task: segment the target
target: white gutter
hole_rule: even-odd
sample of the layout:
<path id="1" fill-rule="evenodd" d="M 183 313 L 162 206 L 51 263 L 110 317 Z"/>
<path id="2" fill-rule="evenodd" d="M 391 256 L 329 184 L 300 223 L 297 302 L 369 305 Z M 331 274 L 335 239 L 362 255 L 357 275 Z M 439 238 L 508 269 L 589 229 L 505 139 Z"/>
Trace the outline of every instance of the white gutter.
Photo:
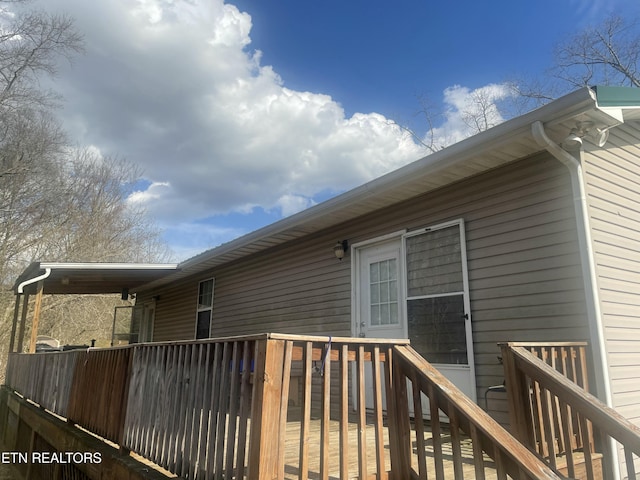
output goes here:
<path id="1" fill-rule="evenodd" d="M 177 263 L 156 264 L 154 263 L 101 263 L 97 262 L 69 263 L 46 262 L 48 263 L 39 263 L 40 269 L 72 270 L 151 270 L 176 269 L 178 265 Z"/>
<path id="2" fill-rule="evenodd" d="M 39 276 L 25 281 L 19 284 L 17 291 L 18 294 L 23 294 L 24 287 L 45 279 L 49 277 L 51 273 L 51 268 L 45 268 L 45 273 Z"/>
<path id="3" fill-rule="evenodd" d="M 609 371 L 607 359 L 599 297 L 596 279 L 596 272 L 586 197 L 584 186 L 582 166 L 580 161 L 549 138 L 541 121 L 532 122 L 531 128 L 532 134 L 537 143 L 568 168 L 571 179 L 578 238 L 580 256 L 582 267 L 589 331 L 596 370 L 595 376 L 597 396 L 608 406 L 613 408 Z M 619 479 L 619 464 L 617 460 L 617 450 L 612 440 L 610 447 L 613 459 L 614 477 Z"/>

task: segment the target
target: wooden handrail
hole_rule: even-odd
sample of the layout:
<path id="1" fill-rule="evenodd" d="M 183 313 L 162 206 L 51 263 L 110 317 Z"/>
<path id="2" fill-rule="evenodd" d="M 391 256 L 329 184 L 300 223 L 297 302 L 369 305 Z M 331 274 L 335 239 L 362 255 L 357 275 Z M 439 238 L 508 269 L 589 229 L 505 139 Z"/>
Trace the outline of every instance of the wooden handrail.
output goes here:
<path id="1" fill-rule="evenodd" d="M 640 429 L 579 385 L 570 380 L 554 368 L 527 350 L 528 345 L 507 343 L 502 345 L 502 349 L 512 421 L 521 438 L 531 444 L 531 392 L 542 391 L 547 398 L 547 404 L 551 404 L 553 409 L 557 404 L 564 420 L 559 422 L 551 418 L 543 418 L 548 425 L 547 429 L 551 431 L 551 424 L 560 431 L 554 432 L 557 439 L 568 438 L 574 434 L 582 437 L 582 445 L 575 449 L 583 452 L 587 463 L 591 462 L 594 441 L 591 425 L 605 437 L 603 443 L 607 443 L 607 438 L 612 438 L 624 446 L 629 478 L 636 478 L 632 453 L 640 458 Z M 565 450 L 569 462 L 573 462 L 571 448 Z M 583 431 L 573 433 L 574 423 Z M 595 478 L 593 473 L 587 473 L 587 478 Z M 550 457 L 551 462 L 556 460 Z"/>
<path id="2" fill-rule="evenodd" d="M 402 430 L 406 430 L 409 414 L 402 393 L 407 378 L 412 381 L 415 401 L 414 408 L 420 409 L 420 405 L 418 391 L 429 398 L 431 427 L 434 433 L 434 443 L 436 443 L 435 427 L 440 424 L 440 409 L 449 419 L 453 437 L 458 434 L 456 427 L 471 437 L 473 444 L 476 478 L 484 478 L 482 452 L 494 460 L 498 469 L 498 475 L 507 474 L 515 478 L 542 479 L 559 479 L 563 478 L 555 472 L 519 442 L 484 411 L 467 397 L 434 367 L 409 346 L 394 346 L 394 362 L 396 363 L 394 385 L 400 392 L 394 407 L 397 415 L 405 416 L 404 420 L 398 422 Z M 401 431 L 397 440 L 404 446 L 403 453 L 407 455 L 407 432 Z M 443 478 L 441 470 L 436 469 L 436 478 Z M 415 412 L 415 422 L 420 422 L 422 416 Z M 405 469 L 410 462 L 399 460 Z M 418 475 L 423 478 L 422 472 L 413 472 L 413 476 Z M 454 444 L 454 458 L 459 456 Z M 416 431 L 421 430 L 416 425 Z M 424 461 L 419 458 L 419 464 Z"/>

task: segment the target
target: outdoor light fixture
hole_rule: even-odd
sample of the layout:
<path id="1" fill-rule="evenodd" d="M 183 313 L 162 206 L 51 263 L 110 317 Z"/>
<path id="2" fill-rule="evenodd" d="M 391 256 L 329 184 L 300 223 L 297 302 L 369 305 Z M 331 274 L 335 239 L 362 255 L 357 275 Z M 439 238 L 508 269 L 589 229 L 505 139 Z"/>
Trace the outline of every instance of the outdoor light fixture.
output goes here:
<path id="1" fill-rule="evenodd" d="M 348 249 L 348 243 L 347 239 L 342 241 L 338 241 L 334 247 L 333 250 L 335 255 L 337 259 L 341 260 L 345 257 L 345 253 Z"/>
<path id="2" fill-rule="evenodd" d="M 562 146 L 565 150 L 570 151 L 579 150 L 581 147 L 583 142 L 581 137 L 578 133 L 578 129 L 574 128 L 562 143 Z"/>
<path id="3" fill-rule="evenodd" d="M 589 136 L 598 147 L 603 147 L 606 143 L 609 137 L 609 128 L 602 129 L 595 127 L 589 131 Z"/>
<path id="4" fill-rule="evenodd" d="M 562 147 L 566 150 L 570 151 L 579 149 L 582 145 L 583 141 L 585 138 L 599 147 L 603 147 L 606 143 L 609 137 L 609 128 L 601 128 L 596 126 L 594 122 L 590 121 L 586 121 L 582 122 L 576 122 L 576 127 L 572 129 L 570 133 L 562 143 Z"/>
<path id="5" fill-rule="evenodd" d="M 125 301 L 129 299 L 129 289 L 125 287 L 123 288 L 122 289 L 121 296 L 121 300 Z"/>

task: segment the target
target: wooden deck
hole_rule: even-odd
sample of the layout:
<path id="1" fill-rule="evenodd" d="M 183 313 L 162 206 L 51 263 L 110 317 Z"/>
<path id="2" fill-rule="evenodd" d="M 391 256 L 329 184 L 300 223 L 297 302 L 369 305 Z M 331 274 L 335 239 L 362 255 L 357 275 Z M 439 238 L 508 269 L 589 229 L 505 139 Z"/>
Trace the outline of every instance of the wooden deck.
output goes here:
<path id="1" fill-rule="evenodd" d="M 343 453 L 348 465 L 349 479 L 358 479 L 359 462 L 358 451 L 358 426 L 355 420 L 348 423 L 349 447 L 346 452 L 340 447 L 340 422 L 332 419 L 329 426 L 329 459 L 328 480 L 340 480 L 340 463 Z M 301 476 L 299 461 L 301 425 L 298 412 L 294 409 L 286 428 L 284 480 L 300 480 Z M 309 466 L 307 479 L 311 480 L 320 479 L 320 446 L 322 424 L 321 419 L 317 417 L 311 419 L 308 442 L 310 447 L 308 460 Z M 444 471 L 445 478 L 455 478 L 453 459 L 453 449 L 450 433 L 445 425 L 441 434 Z M 375 446 L 376 436 L 373 422 L 367 422 L 366 434 L 368 477 L 377 478 L 376 453 Z M 464 478 L 474 478 L 474 466 L 473 447 L 471 439 L 463 436 L 461 444 Z M 435 471 L 435 454 L 431 431 L 424 434 L 425 451 L 428 473 Z M 177 476 L 139 455 L 132 452 L 135 459 L 171 478 L 177 478 Z M 384 426 L 384 460 L 387 473 L 390 469 L 390 452 L 388 427 Z M 484 459 L 486 480 L 498 479 L 494 462 L 485 455 Z M 417 471 L 418 467 L 417 442 L 415 440 L 415 429 L 412 427 L 413 445 L 412 467 Z"/>
<path id="2" fill-rule="evenodd" d="M 358 478 L 358 466 L 359 462 L 358 451 L 358 426 L 356 422 L 349 422 L 348 427 L 349 447 L 347 452 L 341 450 L 339 436 L 340 422 L 332 420 L 329 426 L 329 479 L 334 480 L 340 479 L 340 459 L 344 456 L 348 464 L 349 478 Z M 301 423 L 295 420 L 287 423 L 286 430 L 285 471 L 285 479 L 300 479 L 299 461 Z M 309 451 L 309 479 L 320 479 L 320 457 L 321 419 L 312 417 L 311 421 L 308 442 L 311 447 Z M 374 478 L 377 472 L 376 462 L 375 431 L 373 422 L 368 422 L 366 430 L 367 475 Z M 451 437 L 446 426 L 441 434 L 444 472 L 445 478 L 455 478 Z M 471 438 L 463 437 L 461 446 L 464 474 L 464 478 L 474 478 L 474 460 Z M 431 432 L 427 431 L 424 435 L 425 442 L 425 456 L 427 460 L 427 470 L 430 478 L 434 475 L 435 467 L 434 447 Z M 384 459 L 386 472 L 390 471 L 390 452 L 388 427 L 384 426 Z M 496 479 L 497 475 L 493 461 L 485 455 L 485 476 L 487 480 Z M 412 428 L 412 443 L 413 447 L 412 462 L 413 468 L 418 471 L 417 443 L 415 437 L 415 429 Z"/>
<path id="3" fill-rule="evenodd" d="M 370 339 L 264 334 L 252 336 L 140 345 L 66 353 L 10 354 L 7 375 L 8 385 L 20 394 L 73 423 L 161 466 L 178 477 L 193 479 L 230 478 L 264 480 L 277 478 L 364 479 L 402 478 L 515 478 L 530 480 L 560 478 L 408 345 L 406 340 Z"/>
<path id="4" fill-rule="evenodd" d="M 286 431 L 284 480 L 297 480 L 301 478 L 299 460 L 301 424 L 298 417 L 299 413 L 293 410 L 291 421 L 287 422 Z M 308 443 L 310 447 L 309 452 L 309 469 L 307 478 L 311 480 L 320 479 L 320 460 L 321 418 L 311 418 Z M 340 447 L 340 421 L 332 420 L 329 426 L 329 463 L 328 480 L 340 480 L 340 461 L 343 452 Z M 358 426 L 356 421 L 351 421 L 348 425 L 349 448 L 346 455 L 349 475 L 349 479 L 358 479 Z M 443 470 L 445 478 L 455 478 L 452 438 L 447 426 L 443 426 L 442 438 Z M 463 478 L 475 478 L 473 448 L 471 438 L 462 435 L 461 448 L 463 471 Z M 372 469 L 367 472 L 372 479 L 377 477 L 375 446 L 375 430 L 373 422 L 368 422 L 366 432 L 367 456 L 366 463 Z M 430 431 L 424 434 L 425 454 L 429 479 L 435 470 L 435 455 L 432 435 Z M 486 455 L 484 456 L 485 480 L 493 480 L 499 478 L 493 461 Z M 177 476 L 139 455 L 132 452 L 133 457 L 170 478 L 177 478 Z M 384 426 L 384 458 L 387 474 L 390 469 L 390 453 L 388 427 Z M 576 478 L 588 478 L 584 466 L 584 455 L 577 453 L 574 460 L 578 466 Z M 565 454 L 556 459 L 557 467 L 562 473 L 567 474 L 567 462 Z M 417 472 L 418 466 L 417 443 L 414 439 L 413 444 L 412 466 Z M 601 466 L 595 478 L 602 478 Z M 412 424 L 412 434 L 415 439 L 415 429 Z M 602 455 L 596 455 L 599 462 Z"/>

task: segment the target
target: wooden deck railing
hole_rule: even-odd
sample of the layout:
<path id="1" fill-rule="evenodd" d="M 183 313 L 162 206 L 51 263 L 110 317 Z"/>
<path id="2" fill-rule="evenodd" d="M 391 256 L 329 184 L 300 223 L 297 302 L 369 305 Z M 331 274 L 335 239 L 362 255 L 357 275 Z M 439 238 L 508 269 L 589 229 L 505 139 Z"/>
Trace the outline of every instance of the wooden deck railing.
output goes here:
<path id="1" fill-rule="evenodd" d="M 132 349 L 125 347 L 110 349 L 85 350 L 78 353 L 75 372 L 69 398 L 68 412 L 65 416 L 72 422 L 115 443 L 121 444 L 124 427 L 124 416 L 127 408 L 126 393 L 129 386 L 129 380 L 130 360 Z"/>
<path id="2" fill-rule="evenodd" d="M 73 379 L 78 358 L 85 355 L 85 351 L 69 351 L 52 354 L 9 354 L 7 367 L 6 384 L 27 398 L 39 404 L 43 407 L 63 417 L 67 417 L 69 400 L 73 383 Z"/>
<path id="3" fill-rule="evenodd" d="M 452 478 L 444 473 L 443 464 L 445 436 L 443 430 L 448 430 L 447 441 L 450 445 L 453 463 L 453 478 L 460 479 L 467 478 L 486 479 L 488 469 L 495 471 L 498 479 L 510 478 L 527 479 L 563 479 L 543 463 L 490 417 L 486 412 L 464 395 L 447 379 L 409 346 L 394 347 L 393 368 L 394 403 L 389 411 L 392 418 L 388 423 L 396 425 L 397 451 L 399 458 L 398 478 L 433 478 L 433 471 L 437 480 Z M 471 451 L 472 472 L 464 472 L 463 449 Z M 431 433 L 432 458 L 428 458 L 424 432 L 429 429 Z M 412 399 L 413 415 L 415 426 L 411 428 L 407 397 Z M 411 394 L 407 394 L 407 379 L 410 383 Z M 413 441 L 411 437 L 414 432 L 416 448 L 412 447 Z M 418 472 L 410 466 L 418 463 Z M 426 399 L 427 411 L 423 411 Z"/>
<path id="4" fill-rule="evenodd" d="M 175 474 L 188 479 L 217 478 L 282 479 L 286 478 L 395 479 L 418 478 L 445 478 L 483 478 L 486 470 L 498 478 L 561 479 L 410 348 L 407 340 L 384 340 L 266 334 L 247 337 L 136 345 L 121 348 L 62 353 L 11 354 L 6 384 L 48 409 L 147 458 Z M 423 418 L 422 399 L 429 399 L 428 420 Z M 412 394 L 407 396 L 408 380 Z"/>
<path id="5" fill-rule="evenodd" d="M 636 467 L 640 458 L 640 429 L 628 421 L 588 392 L 588 381 L 586 371 L 586 344 L 542 344 L 506 343 L 501 345 L 512 426 L 515 435 L 526 445 L 538 452 L 554 467 L 566 472 L 569 477 L 590 479 L 609 478 L 615 468 L 608 447 L 613 439 L 619 444 L 624 454 L 627 478 L 636 478 Z"/>
<path id="6" fill-rule="evenodd" d="M 407 344 L 406 340 L 390 340 L 282 335 L 271 335 L 271 341 L 264 346 L 264 370 L 256 370 L 256 394 L 252 421 L 249 478 L 269 479 L 274 478 L 341 478 L 388 478 L 395 459 L 384 446 L 392 442 L 391 435 L 392 425 L 385 425 L 383 396 L 391 396 L 389 362 L 395 346 Z"/>
<path id="7" fill-rule="evenodd" d="M 134 349 L 131 370 L 126 417 L 122 445 L 184 478 L 244 478 L 249 422 L 251 415 L 251 393 L 254 367 L 256 363 L 256 345 L 266 343 L 264 336 L 204 341 L 200 342 L 140 345 Z"/>

